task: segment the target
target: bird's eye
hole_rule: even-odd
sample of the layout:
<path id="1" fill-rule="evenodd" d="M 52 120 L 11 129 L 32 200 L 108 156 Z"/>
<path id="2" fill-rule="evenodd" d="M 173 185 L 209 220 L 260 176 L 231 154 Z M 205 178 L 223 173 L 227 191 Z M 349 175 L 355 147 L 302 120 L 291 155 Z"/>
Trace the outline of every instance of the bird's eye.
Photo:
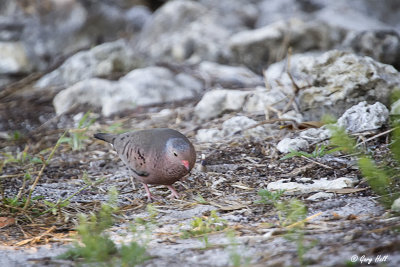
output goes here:
<path id="1" fill-rule="evenodd" d="M 178 156 L 176 152 L 173 152 L 174 156 L 177 157 Z"/>

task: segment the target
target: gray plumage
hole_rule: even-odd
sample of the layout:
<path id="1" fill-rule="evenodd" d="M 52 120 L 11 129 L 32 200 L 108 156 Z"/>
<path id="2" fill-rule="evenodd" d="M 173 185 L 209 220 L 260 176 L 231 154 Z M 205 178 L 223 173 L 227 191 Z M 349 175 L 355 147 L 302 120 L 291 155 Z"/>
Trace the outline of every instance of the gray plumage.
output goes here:
<path id="1" fill-rule="evenodd" d="M 154 198 L 148 189 L 147 184 L 153 184 L 166 185 L 172 192 L 172 196 L 179 197 L 172 184 L 190 172 L 195 163 L 196 157 L 196 152 L 191 142 L 182 134 L 176 130 L 165 128 L 155 128 L 157 129 L 142 130 L 120 134 L 115 134 L 99 133 L 94 135 L 95 138 L 111 143 L 114 147 L 122 161 L 132 170 L 134 177 L 141 181 L 144 185 L 149 199 Z"/>

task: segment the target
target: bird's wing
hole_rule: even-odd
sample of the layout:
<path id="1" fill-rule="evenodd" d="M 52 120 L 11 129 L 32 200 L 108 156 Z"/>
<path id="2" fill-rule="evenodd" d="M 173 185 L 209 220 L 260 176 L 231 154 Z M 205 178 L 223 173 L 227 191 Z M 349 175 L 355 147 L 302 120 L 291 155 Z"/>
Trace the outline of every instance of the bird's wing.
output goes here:
<path id="1" fill-rule="evenodd" d="M 149 152 L 145 149 L 138 146 L 143 145 L 144 144 L 139 142 L 130 136 L 121 135 L 114 141 L 114 146 L 119 156 L 126 165 L 136 174 L 143 177 L 149 176 L 148 168 Z"/>

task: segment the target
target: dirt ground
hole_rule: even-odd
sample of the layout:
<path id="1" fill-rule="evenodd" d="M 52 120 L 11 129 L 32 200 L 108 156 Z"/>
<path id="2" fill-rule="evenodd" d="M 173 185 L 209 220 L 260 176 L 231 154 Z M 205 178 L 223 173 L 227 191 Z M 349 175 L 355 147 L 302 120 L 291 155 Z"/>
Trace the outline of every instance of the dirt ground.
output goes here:
<path id="1" fill-rule="evenodd" d="M 307 248 L 304 254 L 308 266 L 400 266 L 400 217 L 392 215 L 379 204 L 379 197 L 371 191 L 349 156 L 319 158 L 311 160 L 298 157 L 282 160 L 275 147 L 278 141 L 293 133 L 287 129 L 280 130 L 278 135 L 269 137 L 262 140 L 238 135 L 220 142 L 198 143 L 195 138 L 196 131 L 201 128 L 218 128 L 223 121 L 237 114 L 226 114 L 221 118 L 200 125 L 193 118 L 194 100 L 135 109 L 112 118 L 100 117 L 95 109 L 90 115 L 97 120 L 83 135 L 90 137 L 83 141 L 82 150 L 73 151 L 66 143 L 60 145 L 43 171 L 32 195 L 33 199 L 29 209 L 4 202 L 0 204 L 0 216 L 14 221 L 8 224 L 4 222 L 0 231 L 0 266 L 74 266 L 75 262 L 55 259 L 55 255 L 64 251 L 73 239 L 78 214 L 96 211 L 107 198 L 107 192 L 112 186 L 119 190 L 118 203 L 121 212 L 116 225 L 110 230 L 110 234 L 117 244 L 129 241 L 129 225 L 133 223 L 135 218 L 147 216 L 147 198 L 143 186 L 130 178 L 129 173 L 110 146 L 91 137 L 95 132 L 114 130 L 124 131 L 157 127 L 168 127 L 176 129 L 187 135 L 195 145 L 197 152 L 197 167 L 201 162 L 201 154 L 205 155 L 206 172 L 196 167 L 186 179 L 174 185 L 181 195 L 181 199 L 170 199 L 168 189 L 163 186 L 151 186 L 150 190 L 156 195 L 164 197 L 159 201 L 151 203 L 157 211 L 157 225 L 152 234 L 147 250 L 152 257 L 142 266 L 232 266 L 232 250 L 241 256 L 242 266 L 300 266 L 298 240 L 287 239 L 288 228 L 283 226 L 275 208 L 271 205 L 259 203 L 258 191 L 267 187 L 268 183 L 286 178 L 296 181 L 307 176 L 311 179 L 349 177 L 359 179 L 354 190 L 337 190 L 332 198 L 316 201 L 306 199 L 315 192 L 291 195 L 284 195 L 283 199 L 298 199 L 306 203 L 308 220 L 303 229 L 303 243 Z M 1 174 L 2 199 L 15 197 L 19 194 L 26 197 L 31 185 L 41 170 L 40 157 L 47 159 L 52 149 L 65 130 L 76 128 L 78 111 L 56 116 L 49 97 L 17 93 L 0 98 L 1 160 L 5 161 L 10 154 L 16 157 L 24 151 L 30 156 L 39 158 L 39 164 L 28 160 L 3 164 Z M 195 217 L 209 216 L 212 210 L 216 210 L 219 217 L 227 221 L 228 228 L 234 230 L 236 246 L 230 246 L 225 232 L 210 234 L 208 248 L 204 249 L 204 243 L 197 238 L 184 239 L 178 234 Z M 388 139 L 385 135 L 367 144 L 378 160 L 384 160 L 388 153 Z M 70 197 L 70 204 L 52 212 L 45 201 L 52 202 Z M 162 120 L 152 119 L 156 113 L 165 108 L 173 110 L 175 116 Z M 84 177 L 92 182 L 105 178 L 102 182 L 79 191 L 86 184 Z M 24 183 L 23 177 L 28 171 L 32 178 Z M 254 115 L 253 120 L 262 121 L 262 117 Z M 13 131 L 18 131 L 20 135 L 13 138 Z M 279 129 L 277 122 L 271 126 Z"/>

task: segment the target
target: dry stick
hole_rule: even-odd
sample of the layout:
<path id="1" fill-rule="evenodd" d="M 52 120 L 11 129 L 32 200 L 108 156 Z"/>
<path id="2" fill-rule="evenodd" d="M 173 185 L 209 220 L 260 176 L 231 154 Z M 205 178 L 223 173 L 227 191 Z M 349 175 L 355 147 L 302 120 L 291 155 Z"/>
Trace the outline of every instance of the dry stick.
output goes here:
<path id="1" fill-rule="evenodd" d="M 288 226 L 285 228 L 293 228 L 297 226 L 314 218 L 319 216 L 324 212 L 319 212 L 319 213 L 312 215 L 308 217 L 303 220 L 299 221 Z"/>
<path id="2" fill-rule="evenodd" d="M 246 131 L 247 130 L 260 126 L 265 124 L 277 122 L 283 122 L 287 121 L 295 123 L 298 123 L 295 120 L 291 119 L 272 119 L 268 120 L 262 121 L 258 123 L 257 123 L 239 131 L 235 132 L 235 134 Z"/>
<path id="3" fill-rule="evenodd" d="M 23 191 L 24 191 L 26 184 L 27 180 L 25 174 L 24 177 L 23 182 L 16 197 L 17 200 L 19 200 L 21 196 Z"/>
<path id="4" fill-rule="evenodd" d="M 59 146 L 60 144 L 60 140 L 65 136 L 68 131 L 65 131 L 61 137 L 58 140 L 56 144 L 53 148 L 48 158 L 43 163 L 42 167 L 39 172 L 39 173 L 36 178 L 30 189 L 27 200 L 24 206 L 23 210 L 26 211 L 30 203 L 32 194 L 38 182 L 44 171 L 44 170 L 48 163 L 52 158 L 56 150 Z"/>
<path id="5" fill-rule="evenodd" d="M 361 145 L 366 143 L 381 136 L 385 135 L 393 131 L 399 127 L 395 127 L 395 128 L 390 129 L 386 131 L 375 135 L 367 139 L 362 142 L 361 142 L 354 147 L 362 146 Z"/>
<path id="6" fill-rule="evenodd" d="M 13 83 L 5 87 L 5 88 L 1 90 L 0 95 L 0 99 L 2 99 L 18 91 L 23 89 L 28 85 L 37 80 L 44 75 L 42 74 L 44 73 L 33 73 L 25 77 L 20 80 Z"/>
<path id="7" fill-rule="evenodd" d="M 331 167 L 326 165 L 314 160 L 304 156 L 301 156 L 302 158 L 312 162 L 325 168 L 332 169 L 334 168 Z"/>
<path id="8" fill-rule="evenodd" d="M 0 176 L 0 179 L 5 178 L 11 178 L 24 176 L 26 174 L 11 174 L 7 175 L 4 175 Z M 40 172 L 38 171 L 34 171 L 36 172 L 30 172 L 30 174 L 36 174 Z"/>
<path id="9" fill-rule="evenodd" d="M 51 227 L 43 233 L 39 235 L 32 238 L 30 238 L 26 240 L 21 241 L 15 244 L 15 246 L 22 246 L 28 243 L 30 243 L 32 244 L 37 242 L 41 240 L 40 239 L 49 234 L 56 229 L 56 226 L 53 226 Z"/>

